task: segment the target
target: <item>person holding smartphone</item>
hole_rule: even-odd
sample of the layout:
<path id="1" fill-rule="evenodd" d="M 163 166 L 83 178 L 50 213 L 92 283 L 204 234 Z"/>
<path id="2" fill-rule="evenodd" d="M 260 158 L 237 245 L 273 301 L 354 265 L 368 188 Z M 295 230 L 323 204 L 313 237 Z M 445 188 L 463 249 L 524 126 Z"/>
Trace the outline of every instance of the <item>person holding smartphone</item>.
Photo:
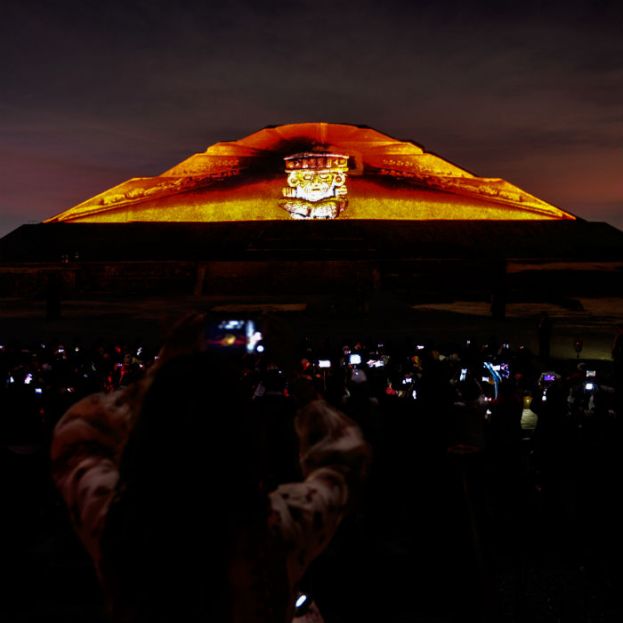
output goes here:
<path id="1" fill-rule="evenodd" d="M 355 424 L 315 395 L 313 389 L 305 385 L 299 392 L 301 407 L 295 419 L 304 481 L 283 484 L 268 492 L 263 472 L 266 461 L 261 442 L 261 420 L 254 418 L 235 369 L 212 353 L 201 352 L 200 340 L 192 337 L 200 321 L 183 324 L 176 338 L 163 349 L 160 361 L 142 382 L 113 393 L 92 395 L 73 406 L 56 426 L 52 449 L 53 477 L 67 504 L 76 531 L 93 560 L 114 621 L 158 621 L 291 622 L 299 584 L 310 562 L 325 548 L 358 493 L 368 459 L 368 448 Z"/>

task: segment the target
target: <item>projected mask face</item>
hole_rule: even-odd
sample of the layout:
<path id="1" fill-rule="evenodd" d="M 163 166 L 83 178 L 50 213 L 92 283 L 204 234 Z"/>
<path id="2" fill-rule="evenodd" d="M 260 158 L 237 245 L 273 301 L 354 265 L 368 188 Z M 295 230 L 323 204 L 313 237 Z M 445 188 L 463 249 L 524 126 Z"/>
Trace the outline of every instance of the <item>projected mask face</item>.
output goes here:
<path id="1" fill-rule="evenodd" d="M 347 204 L 347 190 L 346 185 L 348 156 L 324 153 L 302 153 L 285 158 L 288 187 L 283 188 L 283 195 L 287 200 L 281 205 L 295 219 L 327 219 L 336 218 L 345 208 Z"/>
<path id="2" fill-rule="evenodd" d="M 291 172 L 288 177 L 288 183 L 290 187 L 295 189 L 295 196 L 309 201 L 316 202 L 327 198 L 336 196 L 336 188 L 344 186 L 346 180 L 344 174 L 327 171 L 320 171 L 301 170 Z"/>

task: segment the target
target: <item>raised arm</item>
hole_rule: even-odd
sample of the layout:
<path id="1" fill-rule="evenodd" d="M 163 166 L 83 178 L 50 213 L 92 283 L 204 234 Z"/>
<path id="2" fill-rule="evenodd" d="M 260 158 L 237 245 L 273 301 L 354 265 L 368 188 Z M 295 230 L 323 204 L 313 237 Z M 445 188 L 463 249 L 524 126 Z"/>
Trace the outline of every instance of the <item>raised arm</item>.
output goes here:
<path id="1" fill-rule="evenodd" d="M 361 486 L 369 457 L 369 449 L 355 423 L 322 400 L 314 400 L 305 406 L 297 415 L 296 426 L 300 441 L 301 464 L 305 478 L 305 482 L 284 484 L 271 494 L 272 518 L 275 529 L 280 531 L 288 548 L 288 574 L 292 584 L 298 582 L 308 565 L 327 545 L 347 511 Z"/>
<path id="2" fill-rule="evenodd" d="M 113 498 L 119 477 L 119 463 L 131 429 L 140 410 L 143 396 L 153 380 L 155 374 L 163 364 L 177 356 L 201 350 L 205 319 L 202 314 L 192 313 L 181 318 L 172 328 L 154 364 L 148 369 L 144 378 L 125 389 L 109 394 L 94 394 L 80 401 L 70 408 L 56 426 L 51 451 L 53 478 L 67 505 L 76 530 L 89 553 L 98 565 L 100 556 L 99 543 L 109 506 Z"/>
<path id="3" fill-rule="evenodd" d="M 114 495 L 119 476 L 119 464 L 131 425 L 131 403 L 126 390 L 107 394 L 95 394 L 80 401 L 70 408 L 56 426 L 51 451 L 53 479 L 68 507 L 73 524 L 80 538 L 93 560 L 99 565 L 100 559 L 99 542 L 110 503 Z"/>

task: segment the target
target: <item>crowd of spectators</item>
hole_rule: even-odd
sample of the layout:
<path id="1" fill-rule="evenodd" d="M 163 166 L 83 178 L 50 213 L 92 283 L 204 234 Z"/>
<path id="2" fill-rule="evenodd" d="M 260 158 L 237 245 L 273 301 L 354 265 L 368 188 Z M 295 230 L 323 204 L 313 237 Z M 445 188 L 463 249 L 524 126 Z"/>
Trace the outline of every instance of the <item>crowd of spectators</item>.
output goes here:
<path id="1" fill-rule="evenodd" d="M 412 609 L 397 598 L 416 576 L 422 587 L 414 592 L 423 609 L 480 613 L 496 602 L 495 569 L 526 567 L 526 552 L 550 552 L 552 548 L 591 568 L 607 585 L 616 586 L 621 576 L 616 554 L 622 550 L 613 499 L 619 465 L 622 414 L 620 381 L 608 366 L 540 359 L 522 347 L 506 343 L 481 344 L 467 338 L 463 344 L 439 347 L 425 340 L 397 343 L 357 340 L 317 344 L 302 338 L 297 357 L 289 362 L 273 362 L 269 341 L 239 356 L 240 373 L 261 417 L 272 418 L 266 441 L 274 447 L 273 485 L 297 478 L 290 387 L 298 378 L 310 382 L 324 398 L 358 422 L 375 455 L 362 507 L 343 526 L 329 551 L 311 567 L 309 583 L 331 620 L 346 621 L 366 612 L 387 618 L 388 609 L 395 614 Z M 156 359 L 157 351 L 137 339 L 129 343 L 39 342 L 29 345 L 8 342 L 0 345 L 0 386 L 2 458 L 10 485 L 8 500 L 19 508 L 10 514 L 13 553 L 16 557 L 51 514 L 60 512 L 58 498 L 50 491 L 47 460 L 52 431 L 57 421 L 75 401 L 94 392 L 109 392 L 139 379 Z M 406 564 L 412 569 L 412 577 L 397 570 Z M 519 581 L 513 590 L 520 592 L 526 587 Z"/>
<path id="2" fill-rule="evenodd" d="M 532 404 L 534 413 L 545 408 L 549 393 L 550 405 L 563 395 L 567 415 L 576 419 L 582 416 L 615 417 L 615 381 L 611 372 L 603 367 L 598 371 L 579 361 L 570 370 L 567 362 L 557 362 L 565 368 L 556 370 L 556 365 L 539 359 L 522 346 L 512 348 L 510 344 L 480 344 L 468 339 L 461 345 L 449 345 L 439 348 L 428 342 L 416 343 L 408 339 L 399 344 L 367 343 L 360 340 L 345 341 L 342 347 L 314 346 L 306 337 L 298 347 L 299 359 L 284 363 L 286 373 L 272 360 L 270 351 L 247 353 L 240 358 L 241 373 L 247 378 L 250 391 L 260 397 L 264 385 L 278 383 L 280 393 L 287 395 L 287 380 L 298 376 L 308 378 L 326 398 L 339 407 L 352 402 L 352 393 L 365 393 L 373 402 L 389 404 L 393 399 L 408 402 L 414 410 L 432 400 L 442 404 L 477 398 L 483 409 L 483 422 L 495 420 L 492 416 L 502 403 L 510 401 L 527 408 Z M 10 341 L 0 345 L 0 397 L 4 406 L 3 435 L 7 441 L 31 441 L 50 429 L 69 406 L 81 398 L 94 392 L 109 392 L 131 383 L 141 377 L 157 356 L 157 348 L 144 346 L 142 339 L 113 343 L 101 339 L 89 344 L 76 340 L 68 344 L 57 340 L 26 345 Z M 530 429 L 535 422 L 524 418 L 524 429 Z"/>

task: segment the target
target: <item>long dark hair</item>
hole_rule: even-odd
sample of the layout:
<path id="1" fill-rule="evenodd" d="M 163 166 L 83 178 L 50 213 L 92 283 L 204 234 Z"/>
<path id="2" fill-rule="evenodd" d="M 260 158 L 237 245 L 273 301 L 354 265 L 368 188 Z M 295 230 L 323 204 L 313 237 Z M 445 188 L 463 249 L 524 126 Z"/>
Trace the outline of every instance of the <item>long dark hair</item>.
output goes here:
<path id="1" fill-rule="evenodd" d="M 261 424 L 250 409 L 235 367 L 217 356 L 203 353 L 177 358 L 167 363 L 156 373 L 152 384 L 145 394 L 141 410 L 122 457 L 117 495 L 110 509 L 102 542 L 102 575 L 109 594 L 113 618 L 118 621 L 204 620 L 227 621 L 231 598 L 228 562 L 240 552 L 241 540 L 265 551 L 267 528 L 268 498 L 263 485 L 263 461 L 259 430 Z M 258 554 L 248 550 L 247 555 L 252 558 Z"/>

